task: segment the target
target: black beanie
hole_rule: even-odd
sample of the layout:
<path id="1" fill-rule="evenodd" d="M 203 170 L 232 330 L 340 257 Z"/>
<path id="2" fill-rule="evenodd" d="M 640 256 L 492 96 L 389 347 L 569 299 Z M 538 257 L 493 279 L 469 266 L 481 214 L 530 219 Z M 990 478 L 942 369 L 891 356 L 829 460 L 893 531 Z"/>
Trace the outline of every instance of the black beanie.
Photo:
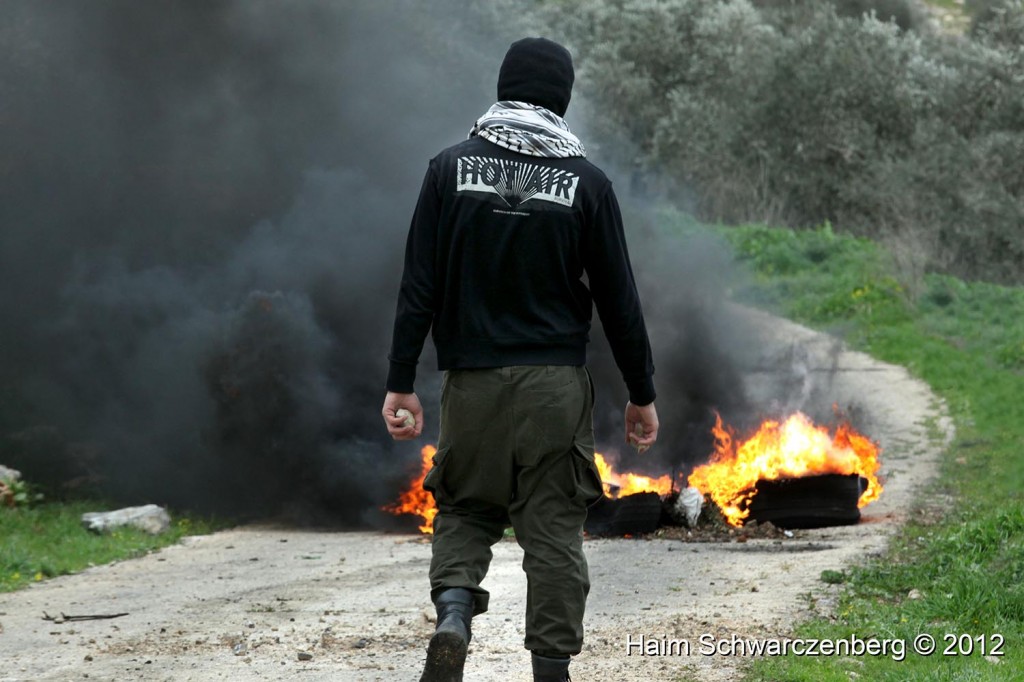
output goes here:
<path id="1" fill-rule="evenodd" d="M 525 38 L 512 43 L 502 63 L 499 73 L 497 88 L 498 100 L 508 100 L 521 101 L 545 107 L 559 116 L 564 116 L 570 100 L 574 76 L 572 57 L 568 50 L 559 44 L 544 38 Z"/>

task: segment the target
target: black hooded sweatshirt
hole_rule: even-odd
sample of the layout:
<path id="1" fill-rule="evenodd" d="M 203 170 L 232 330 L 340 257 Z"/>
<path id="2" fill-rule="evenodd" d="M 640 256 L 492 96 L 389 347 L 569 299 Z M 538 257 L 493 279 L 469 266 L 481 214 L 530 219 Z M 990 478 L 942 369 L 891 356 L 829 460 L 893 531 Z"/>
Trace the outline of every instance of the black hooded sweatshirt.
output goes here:
<path id="1" fill-rule="evenodd" d="M 634 405 L 645 405 L 655 401 L 652 355 L 625 241 L 620 211 L 610 180 L 585 158 L 539 158 L 510 151 L 476 136 L 441 152 L 429 163 L 409 232 L 392 345 L 387 390 L 400 393 L 412 393 L 416 367 L 427 332 L 432 330 L 440 370 L 528 365 L 584 365 L 593 305 L 597 311 Z"/>

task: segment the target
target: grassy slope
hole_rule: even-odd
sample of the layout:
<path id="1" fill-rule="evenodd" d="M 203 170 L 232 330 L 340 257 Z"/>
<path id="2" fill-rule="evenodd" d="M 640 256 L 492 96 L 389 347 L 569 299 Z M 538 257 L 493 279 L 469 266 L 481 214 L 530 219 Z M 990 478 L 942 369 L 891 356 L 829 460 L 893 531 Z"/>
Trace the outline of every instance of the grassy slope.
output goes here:
<path id="1" fill-rule="evenodd" d="M 994 632 L 1005 636 L 1004 657 L 989 660 L 976 651 L 972 656 L 917 656 L 909 651 L 901 663 L 888 657 L 780 658 L 760 660 L 749 673 L 749 680 L 795 681 L 864 680 L 1024 680 L 1024 658 L 1020 648 L 1024 610 L 1024 465 L 1024 289 L 963 282 L 947 277 L 929 275 L 909 288 L 922 292 L 911 301 L 883 250 L 866 241 L 834 234 L 827 228 L 807 233 L 757 227 L 729 228 L 721 231 L 756 275 L 735 297 L 822 329 L 841 330 L 848 342 L 883 360 L 908 367 L 947 401 L 959 434 L 944 458 L 941 478 L 916 521 L 903 530 L 884 559 L 846 572 L 844 594 L 834 620 L 817 620 L 797 626 L 796 636 L 826 638 L 857 636 L 911 640 L 923 632 L 937 637 L 941 651 L 945 633 L 983 635 L 990 648 Z M 924 595 L 919 599 L 907 598 L 914 588 Z"/>
<path id="2" fill-rule="evenodd" d="M 0 592 L 11 591 L 34 581 L 79 571 L 90 566 L 133 557 L 176 543 L 184 536 L 212 532 L 214 524 L 185 517 L 174 520 L 170 530 L 159 536 L 151 536 L 138 530 L 124 529 L 105 535 L 97 535 L 83 529 L 80 519 L 84 512 L 102 510 L 102 506 L 81 502 L 67 503 L 47 503 L 30 508 L 0 509 Z"/>

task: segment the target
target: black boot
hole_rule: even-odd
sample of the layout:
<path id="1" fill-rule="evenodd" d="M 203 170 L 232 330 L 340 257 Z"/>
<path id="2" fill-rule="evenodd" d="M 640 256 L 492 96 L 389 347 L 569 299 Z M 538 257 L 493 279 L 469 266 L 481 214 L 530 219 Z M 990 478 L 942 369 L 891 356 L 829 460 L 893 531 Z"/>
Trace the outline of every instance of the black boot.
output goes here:
<path id="1" fill-rule="evenodd" d="M 532 653 L 532 660 L 533 676 L 534 682 L 570 682 L 568 671 L 570 661 L 570 657 L 559 658 L 540 655 L 536 653 Z"/>
<path id="2" fill-rule="evenodd" d="M 470 624 L 473 613 L 474 600 L 470 591 L 463 588 L 450 588 L 441 593 L 436 597 L 437 623 L 436 630 L 428 646 L 426 664 L 419 682 L 463 682 L 463 669 L 471 636 Z"/>

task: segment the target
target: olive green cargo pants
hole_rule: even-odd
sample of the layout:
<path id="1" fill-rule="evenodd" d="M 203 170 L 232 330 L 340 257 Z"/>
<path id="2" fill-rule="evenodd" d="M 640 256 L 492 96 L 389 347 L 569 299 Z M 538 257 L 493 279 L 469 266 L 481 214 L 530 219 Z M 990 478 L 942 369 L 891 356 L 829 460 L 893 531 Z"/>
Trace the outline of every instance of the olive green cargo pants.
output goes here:
<path id="1" fill-rule="evenodd" d="M 442 388 L 440 439 L 433 466 L 423 485 L 433 493 L 439 510 L 435 518 L 430 575 L 432 597 L 453 586 L 464 588 L 474 593 L 476 614 L 487 610 L 489 594 L 480 586 L 492 557 L 491 546 L 502 538 L 504 530 L 510 523 L 524 552 L 523 567 L 528 577 L 525 648 L 553 655 L 580 653 L 583 639 L 582 623 L 589 586 L 587 563 L 582 548 L 582 530 L 588 506 L 603 493 L 594 460 L 593 393 L 589 375 L 584 367 L 560 366 L 518 366 L 479 370 L 454 370 L 446 372 Z"/>

